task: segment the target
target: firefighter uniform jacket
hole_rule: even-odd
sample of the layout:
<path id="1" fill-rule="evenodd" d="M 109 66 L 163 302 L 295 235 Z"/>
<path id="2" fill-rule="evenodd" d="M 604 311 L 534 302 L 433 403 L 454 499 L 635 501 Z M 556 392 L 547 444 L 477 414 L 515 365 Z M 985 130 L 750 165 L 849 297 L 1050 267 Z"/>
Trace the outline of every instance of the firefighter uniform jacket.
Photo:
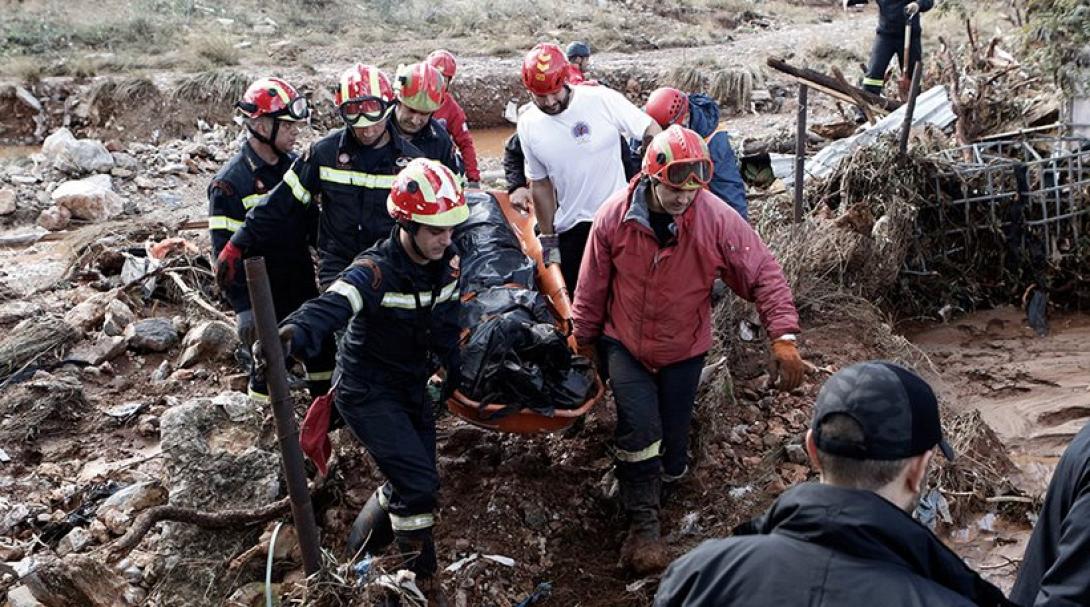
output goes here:
<path id="1" fill-rule="evenodd" d="M 220 169 L 208 187 L 209 211 L 208 223 L 214 257 L 218 256 L 220 252 L 233 235 L 242 228 L 247 212 L 261 203 L 272 189 L 279 183 L 297 157 L 293 154 L 282 154 L 275 165 L 266 163 L 246 142 L 236 156 Z M 249 256 L 263 256 L 292 275 L 301 275 L 304 281 L 308 275 L 313 283 L 313 267 L 305 238 L 294 247 L 285 247 L 278 243 L 258 244 L 247 251 Z M 244 277 L 239 277 L 235 284 L 229 287 L 226 294 L 234 310 L 239 313 L 251 308 Z M 300 226 L 317 227 L 317 208 L 304 210 L 300 217 Z"/>
<path id="2" fill-rule="evenodd" d="M 283 182 L 269 194 L 267 200 L 249 211 L 244 225 L 232 236 L 232 242 L 244 251 L 260 243 L 276 247 L 293 246 L 306 239 L 305 216 L 316 203 L 321 207 L 317 240 L 319 259 L 319 283 L 326 286 L 362 252 L 390 233 L 394 222 L 387 212 L 386 201 L 395 176 L 411 159 L 424 156 L 416 147 L 401 137 L 391 120 L 388 124 L 389 142 L 379 148 L 362 146 L 348 127 L 334 131 L 314 144 L 284 175 Z"/>
<path id="3" fill-rule="evenodd" d="M 428 356 L 432 352 L 449 372 L 456 373 L 458 366 L 459 309 L 458 258 L 451 248 L 443 259 L 423 265 L 414 263 L 397 238 L 399 229 L 395 227 L 391 237 L 360 255 L 328 288 L 321 296 L 306 303 L 283 322 L 296 326 L 291 348 L 293 355 L 306 357 L 318 354 L 325 338 L 346 325 L 347 329 L 338 353 L 338 365 L 341 371 L 340 383 L 350 390 L 359 391 L 378 386 L 424 385 L 433 368 Z"/>

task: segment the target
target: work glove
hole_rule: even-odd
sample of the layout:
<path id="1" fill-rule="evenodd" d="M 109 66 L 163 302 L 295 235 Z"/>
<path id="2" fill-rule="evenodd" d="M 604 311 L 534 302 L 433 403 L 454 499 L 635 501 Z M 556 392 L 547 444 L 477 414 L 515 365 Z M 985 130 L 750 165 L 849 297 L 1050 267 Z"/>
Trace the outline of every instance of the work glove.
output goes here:
<path id="1" fill-rule="evenodd" d="M 558 235 L 554 234 L 542 234 L 538 237 L 542 248 L 542 259 L 546 266 L 552 264 L 559 265 L 561 262 Z"/>
<path id="2" fill-rule="evenodd" d="M 525 187 L 519 187 L 509 194 L 509 198 L 513 208 L 523 214 L 527 214 L 531 211 L 532 200 L 529 189 Z"/>
<path id="3" fill-rule="evenodd" d="M 905 7 L 904 11 L 905 11 L 906 18 L 910 19 L 916 16 L 919 11 L 919 4 L 916 2 L 909 2 Z"/>
<path id="4" fill-rule="evenodd" d="M 250 349 L 256 338 L 256 328 L 255 321 L 252 309 L 247 309 L 237 314 L 237 332 L 240 342 Z"/>
<path id="5" fill-rule="evenodd" d="M 777 387 L 784 391 L 791 391 L 798 387 L 803 381 L 805 372 L 805 364 L 798 351 L 794 340 L 778 339 L 772 342 L 773 373 L 772 378 Z"/>
<path id="6" fill-rule="evenodd" d="M 577 342 L 577 354 L 589 360 L 591 364 L 595 369 L 599 369 L 599 359 L 598 354 L 597 341 L 589 341 L 585 342 Z"/>
<path id="7" fill-rule="evenodd" d="M 290 324 L 286 324 L 279 329 L 279 339 L 285 360 L 291 358 L 293 347 L 293 338 L 297 330 L 296 325 Z M 263 374 L 268 365 L 268 361 L 263 350 L 262 342 L 259 339 L 254 341 L 251 350 L 255 366 L 255 374 Z"/>
<path id="8" fill-rule="evenodd" d="M 226 291 L 231 285 L 235 283 L 236 279 L 242 272 L 242 250 L 229 241 L 219 254 L 216 261 L 215 275 L 216 283 L 222 291 Z"/>

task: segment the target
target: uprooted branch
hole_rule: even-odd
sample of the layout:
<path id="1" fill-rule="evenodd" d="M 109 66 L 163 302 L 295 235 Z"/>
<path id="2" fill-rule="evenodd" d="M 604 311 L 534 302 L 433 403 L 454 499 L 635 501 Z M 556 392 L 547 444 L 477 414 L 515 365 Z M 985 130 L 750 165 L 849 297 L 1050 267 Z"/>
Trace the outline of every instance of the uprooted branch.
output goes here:
<path id="1" fill-rule="evenodd" d="M 221 529 L 267 522 L 290 512 L 290 498 L 284 498 L 268 505 L 252 509 L 238 509 L 215 512 L 206 512 L 180 506 L 164 505 L 153 507 L 141 513 L 127 532 L 113 544 L 105 547 L 108 560 L 112 562 L 119 560 L 133 550 L 150 530 L 159 522 L 170 521 L 193 524 L 206 529 Z"/>

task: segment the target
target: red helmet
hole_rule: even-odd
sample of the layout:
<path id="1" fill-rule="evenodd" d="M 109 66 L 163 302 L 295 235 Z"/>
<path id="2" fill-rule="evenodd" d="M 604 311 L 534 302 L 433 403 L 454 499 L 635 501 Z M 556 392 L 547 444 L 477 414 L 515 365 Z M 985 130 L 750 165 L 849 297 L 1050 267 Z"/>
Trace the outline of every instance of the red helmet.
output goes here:
<path id="1" fill-rule="evenodd" d="M 397 174 L 388 196 L 387 207 L 390 216 L 399 222 L 414 222 L 419 224 L 442 228 L 453 227 L 465 221 L 469 214 L 460 180 L 448 167 L 437 161 L 425 158 L 416 158 Z"/>
<path id="2" fill-rule="evenodd" d="M 305 119 L 309 114 L 306 98 L 299 94 L 297 90 L 285 81 L 274 77 L 268 77 L 257 80 L 248 87 L 240 101 L 236 102 L 235 106 L 246 118 L 255 119 L 265 115 L 279 120 L 296 121 Z"/>
<path id="3" fill-rule="evenodd" d="M 395 77 L 395 89 L 397 97 L 400 103 L 413 110 L 424 113 L 432 113 L 439 109 L 443 99 L 444 89 L 444 79 L 440 71 L 430 63 L 422 62 L 406 66 L 400 66 Z"/>
<path id="4" fill-rule="evenodd" d="M 689 100 L 686 94 L 674 87 L 662 87 L 653 91 L 649 96 L 644 109 L 663 129 L 673 124 L 683 124 L 689 113 Z"/>
<path id="5" fill-rule="evenodd" d="M 437 68 L 442 74 L 448 83 L 453 80 L 457 70 L 457 64 L 454 55 L 448 51 L 443 49 L 438 49 L 429 54 L 426 59 L 427 63 Z"/>
<path id="6" fill-rule="evenodd" d="M 340 77 L 339 86 L 335 94 L 335 102 L 342 117 L 348 125 L 355 127 L 365 127 L 378 123 L 388 115 L 393 106 L 394 92 L 388 76 L 376 67 L 370 65 L 356 64 L 343 72 Z"/>
<path id="7" fill-rule="evenodd" d="M 544 96 L 557 92 L 567 83 L 569 68 L 569 63 L 563 52 L 558 45 L 550 43 L 539 43 L 525 55 L 522 70 L 522 79 L 525 86 L 532 94 Z"/>
<path id="8" fill-rule="evenodd" d="M 648 146 L 642 165 L 643 173 L 674 188 L 690 190 L 699 189 L 707 185 L 711 179 L 714 167 L 705 140 L 696 132 L 678 125 L 673 125 L 654 137 Z"/>

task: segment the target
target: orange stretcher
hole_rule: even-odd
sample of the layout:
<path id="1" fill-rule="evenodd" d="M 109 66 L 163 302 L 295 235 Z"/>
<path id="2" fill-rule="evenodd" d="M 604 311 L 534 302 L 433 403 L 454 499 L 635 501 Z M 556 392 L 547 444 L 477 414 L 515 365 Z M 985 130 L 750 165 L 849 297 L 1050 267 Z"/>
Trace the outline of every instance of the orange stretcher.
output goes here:
<path id="1" fill-rule="evenodd" d="M 560 431 L 570 426 L 579 418 L 588 413 L 604 394 L 604 384 L 595 372 L 593 394 L 577 409 L 556 409 L 551 417 L 528 409 L 522 409 L 502 415 L 508 404 L 485 404 L 469 399 L 457 389 L 447 402 L 448 409 L 455 415 L 475 425 L 497 431 L 525 434 Z M 576 353 L 576 342 L 572 332 L 573 324 L 572 306 L 559 266 L 547 266 L 543 263 L 541 245 L 535 232 L 536 218 L 532 210 L 526 216 L 513 207 L 506 192 L 490 190 L 490 195 L 496 199 L 509 225 L 521 244 L 524 254 L 537 262 L 536 281 L 538 289 L 546 298 L 551 311 L 557 320 L 557 326 L 567 337 L 570 350 Z"/>

